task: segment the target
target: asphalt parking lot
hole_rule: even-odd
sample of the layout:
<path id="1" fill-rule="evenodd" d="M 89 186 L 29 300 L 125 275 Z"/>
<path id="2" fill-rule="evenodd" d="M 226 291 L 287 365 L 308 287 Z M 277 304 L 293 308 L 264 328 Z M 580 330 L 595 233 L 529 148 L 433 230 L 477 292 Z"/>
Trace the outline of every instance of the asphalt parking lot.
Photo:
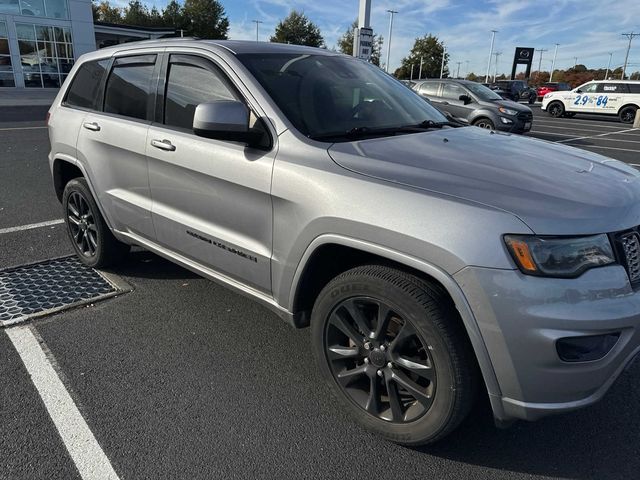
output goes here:
<path id="1" fill-rule="evenodd" d="M 140 249 L 132 253 L 125 264 L 111 271 L 134 289 L 130 292 L 0 331 L 0 479 L 81 479 L 80 467 L 58 432 L 47 403 L 28 372 L 24 354 L 14 348 L 16 332 L 30 332 L 39 344 L 110 466 L 120 479 L 159 478 L 438 478 L 514 479 L 529 478 L 636 478 L 640 465 L 640 363 L 623 374 L 603 401 L 587 410 L 530 423 L 518 423 L 505 431 L 494 428 L 486 401 L 480 401 L 467 421 L 440 445 L 417 449 L 402 448 L 360 430 L 335 404 L 316 371 L 309 346 L 309 331 L 292 329 L 261 306 Z M 48 140 L 43 120 L 46 108 L 0 108 L 0 269 L 71 254 L 63 225 L 56 223 L 62 215 L 51 185 L 47 160 Z M 640 165 L 640 132 L 614 121 L 579 116 L 573 119 L 552 119 L 536 107 L 532 137 L 564 143 Z M 95 471 L 104 473 L 106 466 L 96 457 Z"/>

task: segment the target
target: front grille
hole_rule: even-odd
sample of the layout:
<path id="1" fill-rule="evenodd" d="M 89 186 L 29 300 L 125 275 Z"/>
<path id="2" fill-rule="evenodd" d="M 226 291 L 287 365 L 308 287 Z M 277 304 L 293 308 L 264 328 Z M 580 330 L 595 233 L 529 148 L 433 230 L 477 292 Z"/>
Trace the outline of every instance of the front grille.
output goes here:
<path id="1" fill-rule="evenodd" d="M 620 242 L 626 263 L 627 272 L 632 283 L 640 280 L 640 241 L 638 233 L 634 232 L 624 234 L 620 238 Z"/>
<path id="2" fill-rule="evenodd" d="M 520 120 L 527 121 L 532 121 L 533 119 L 533 114 L 529 112 L 521 112 L 517 115 Z"/>

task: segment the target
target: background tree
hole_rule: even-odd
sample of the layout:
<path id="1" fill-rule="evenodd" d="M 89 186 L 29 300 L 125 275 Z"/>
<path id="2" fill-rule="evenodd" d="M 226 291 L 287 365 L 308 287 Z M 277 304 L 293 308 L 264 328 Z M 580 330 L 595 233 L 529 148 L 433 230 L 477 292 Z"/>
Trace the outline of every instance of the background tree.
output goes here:
<path id="1" fill-rule="evenodd" d="M 229 21 L 224 9 L 220 2 L 216 0 L 185 0 L 182 11 L 183 13 L 186 30 L 189 35 L 199 37 L 205 39 L 226 39 L 228 35 Z"/>
<path id="2" fill-rule="evenodd" d="M 315 47 L 320 47 L 324 46 L 324 40 L 321 34 L 318 26 L 313 23 L 302 13 L 292 10 L 290 14 L 284 19 L 279 22 L 275 29 L 275 33 L 270 39 L 271 42 L 282 43 L 289 43 L 299 45 L 303 45 Z"/>
<path id="3" fill-rule="evenodd" d="M 117 7 L 112 7 L 108 0 L 104 0 L 99 3 L 95 2 L 92 5 L 94 21 L 99 21 L 109 23 L 121 23 L 122 19 L 121 10 Z"/>
<path id="4" fill-rule="evenodd" d="M 466 76 L 467 81 L 468 80 L 473 81 L 479 81 L 480 77 L 478 77 L 475 73 L 471 72 Z"/>
<path id="5" fill-rule="evenodd" d="M 356 19 L 338 41 L 338 50 L 343 53 L 349 55 L 353 55 L 354 29 L 359 25 Z M 380 65 L 381 50 L 383 41 L 382 37 L 374 33 L 373 40 L 373 46 L 370 62 L 378 66 Z"/>
<path id="6" fill-rule="evenodd" d="M 130 0 L 126 8 L 125 6 L 122 22 L 128 25 L 147 26 L 149 25 L 149 11 L 146 5 L 145 5 L 139 0 Z"/>
<path id="7" fill-rule="evenodd" d="M 421 58 L 423 59 L 422 78 L 439 78 L 443 56 L 445 61 L 443 76 L 447 78 L 449 73 L 448 68 L 449 54 L 444 52 L 444 44 L 438 40 L 436 36 L 430 34 L 416 39 L 414 45 L 408 56 L 402 59 L 401 65 L 395 72 L 396 78 L 409 78 L 411 73 L 411 65 L 414 64 L 414 78 L 418 78 L 418 74 L 420 66 Z"/>
<path id="8" fill-rule="evenodd" d="M 171 0 L 163 10 L 162 13 L 163 24 L 178 29 L 185 27 L 183 11 L 182 6 L 175 0 Z"/>

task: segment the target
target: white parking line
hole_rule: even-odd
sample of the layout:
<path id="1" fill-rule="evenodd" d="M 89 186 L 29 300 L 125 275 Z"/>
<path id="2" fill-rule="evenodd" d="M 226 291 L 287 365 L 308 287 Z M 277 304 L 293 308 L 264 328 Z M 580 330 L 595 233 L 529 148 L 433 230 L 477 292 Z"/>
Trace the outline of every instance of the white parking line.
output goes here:
<path id="1" fill-rule="evenodd" d="M 564 119 L 558 120 L 551 118 L 546 118 L 542 119 L 534 117 L 534 123 L 547 123 L 555 126 L 560 125 L 569 125 L 586 126 L 595 127 L 612 128 L 617 129 L 621 127 L 621 124 L 615 124 L 612 122 L 606 123 L 590 122 L 586 121 L 582 122 L 578 121 L 574 121 L 571 119 Z"/>
<path id="2" fill-rule="evenodd" d="M 4 131 L 21 130 L 25 130 L 42 129 L 46 129 L 49 127 L 45 126 L 33 126 L 31 127 L 12 127 L 0 128 L 0 131 Z"/>
<path id="3" fill-rule="evenodd" d="M 632 129 L 628 129 L 615 132 L 604 133 L 596 135 L 590 135 L 567 140 L 559 140 L 557 143 L 565 142 L 574 140 L 589 139 L 602 137 L 615 134 L 625 134 L 625 132 L 629 132 L 631 131 L 638 130 L 639 129 L 630 128 Z"/>
<path id="4" fill-rule="evenodd" d="M 30 327 L 17 327 L 6 331 L 6 332 L 24 364 L 42 400 L 83 480 L 118 480 L 119 478 L 72 399 L 50 362 L 36 337 Z"/>
<path id="5" fill-rule="evenodd" d="M 11 227 L 0 229 L 0 235 L 3 234 L 21 231 L 39 228 L 56 225 L 64 223 L 64 219 L 58 219 L 42 222 L 26 225 Z"/>
<path id="6" fill-rule="evenodd" d="M 538 130 L 532 130 L 527 133 L 532 134 L 539 134 L 550 135 L 568 137 L 579 137 L 579 135 L 561 134 L 563 133 L 550 132 Z"/>
<path id="7" fill-rule="evenodd" d="M 579 144 L 563 143 L 566 145 L 579 148 L 593 148 L 609 150 L 613 150 L 631 152 L 640 153 L 640 150 L 632 149 L 619 148 L 615 147 L 611 147 L 595 145 L 587 145 Z M 555 142 L 558 143 L 560 142 Z"/>

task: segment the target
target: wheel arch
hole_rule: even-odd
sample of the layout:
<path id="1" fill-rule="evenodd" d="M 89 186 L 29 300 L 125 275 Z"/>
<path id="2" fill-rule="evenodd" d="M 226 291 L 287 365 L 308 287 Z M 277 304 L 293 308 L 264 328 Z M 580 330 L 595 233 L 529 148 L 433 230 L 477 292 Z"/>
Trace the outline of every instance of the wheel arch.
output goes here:
<path id="1" fill-rule="evenodd" d="M 51 167 L 55 193 L 59 201 L 62 202 L 62 196 L 67 183 L 74 178 L 82 177 L 86 180 L 94 200 L 96 203 L 101 214 L 110 230 L 113 230 L 109 217 L 106 213 L 102 205 L 90 178 L 81 162 L 74 158 L 66 155 L 55 156 L 52 162 Z"/>
<path id="2" fill-rule="evenodd" d="M 315 239 L 307 249 L 297 268 L 291 290 L 289 307 L 297 321 L 297 327 L 307 326 L 310 318 L 309 314 L 315 299 L 326 283 L 337 275 L 354 267 L 366 264 L 381 264 L 394 267 L 441 286 L 455 305 L 475 354 L 496 417 L 500 419 L 503 415 L 502 405 L 499 399 L 501 395 L 497 379 L 487 350 L 475 317 L 461 288 L 449 273 L 428 262 L 382 246 L 356 239 L 333 234 L 327 234 Z"/>

